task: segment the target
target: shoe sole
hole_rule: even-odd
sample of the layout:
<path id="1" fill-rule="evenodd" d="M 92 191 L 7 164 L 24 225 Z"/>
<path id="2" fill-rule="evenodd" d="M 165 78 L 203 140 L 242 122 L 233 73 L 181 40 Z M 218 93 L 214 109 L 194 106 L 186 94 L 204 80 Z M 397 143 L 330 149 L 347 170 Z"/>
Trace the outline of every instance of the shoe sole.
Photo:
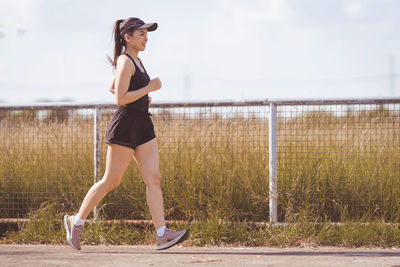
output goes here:
<path id="1" fill-rule="evenodd" d="M 181 235 L 165 244 L 157 246 L 156 249 L 156 250 L 160 250 L 167 249 L 177 244 L 181 243 L 186 240 L 189 234 L 189 230 L 185 230 L 185 232 L 181 234 Z"/>
<path id="2" fill-rule="evenodd" d="M 71 235 L 70 231 L 68 227 L 68 215 L 65 215 L 64 218 L 64 225 L 66 232 L 66 239 L 68 243 L 72 248 L 76 250 L 80 250 L 81 249 L 77 248 L 72 244 L 71 239 Z"/>

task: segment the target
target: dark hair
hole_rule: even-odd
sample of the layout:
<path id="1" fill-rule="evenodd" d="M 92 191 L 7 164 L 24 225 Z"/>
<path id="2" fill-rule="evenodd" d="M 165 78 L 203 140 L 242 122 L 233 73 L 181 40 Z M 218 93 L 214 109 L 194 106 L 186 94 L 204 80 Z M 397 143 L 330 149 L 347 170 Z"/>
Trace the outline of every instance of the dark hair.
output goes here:
<path id="1" fill-rule="evenodd" d="M 114 68 L 116 67 L 118 57 L 119 57 L 125 48 L 125 44 L 126 45 L 124 36 L 125 34 L 132 35 L 133 31 L 134 31 L 134 27 L 131 27 L 132 25 L 137 23 L 138 21 L 142 21 L 138 18 L 132 17 L 131 18 L 125 19 L 126 20 L 122 19 L 117 20 L 114 24 L 113 34 L 114 38 L 114 57 L 112 60 L 108 55 L 108 59 Z"/>

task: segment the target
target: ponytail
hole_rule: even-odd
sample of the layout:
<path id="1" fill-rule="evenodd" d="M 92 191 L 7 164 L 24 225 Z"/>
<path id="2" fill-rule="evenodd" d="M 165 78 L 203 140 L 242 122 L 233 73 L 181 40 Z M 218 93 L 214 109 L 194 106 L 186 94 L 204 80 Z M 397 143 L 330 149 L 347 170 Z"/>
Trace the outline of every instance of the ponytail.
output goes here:
<path id="1" fill-rule="evenodd" d="M 122 19 L 120 19 L 115 22 L 113 31 L 114 39 L 114 57 L 112 60 L 109 56 L 108 59 L 110 63 L 111 63 L 114 68 L 116 68 L 117 60 L 120 55 L 121 55 L 123 47 L 124 47 L 125 43 L 124 37 L 122 35 L 121 37 L 120 25 L 125 21 Z"/>
<path id="2" fill-rule="evenodd" d="M 113 34 L 114 38 L 114 57 L 112 60 L 108 55 L 108 60 L 113 67 L 116 68 L 117 61 L 123 50 L 126 45 L 124 37 L 125 33 L 131 35 L 134 29 L 131 26 L 139 22 L 141 26 L 144 22 L 141 20 L 137 18 L 132 17 L 125 20 L 123 19 L 116 20 L 114 24 Z"/>

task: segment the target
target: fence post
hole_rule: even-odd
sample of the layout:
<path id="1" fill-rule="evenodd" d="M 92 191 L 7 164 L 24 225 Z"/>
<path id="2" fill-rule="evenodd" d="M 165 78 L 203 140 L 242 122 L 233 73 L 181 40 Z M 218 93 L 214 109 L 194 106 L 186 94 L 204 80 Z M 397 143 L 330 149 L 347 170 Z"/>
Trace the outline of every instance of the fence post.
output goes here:
<path id="1" fill-rule="evenodd" d="M 269 218 L 271 223 L 277 223 L 278 220 L 277 215 L 277 201 L 278 197 L 277 176 L 277 153 L 276 130 L 276 126 L 277 108 L 274 103 L 270 103 L 269 134 Z"/>
<path id="2" fill-rule="evenodd" d="M 99 108 L 95 108 L 94 113 L 94 183 L 95 183 L 99 180 L 100 164 L 100 116 L 100 112 Z M 93 211 L 94 213 L 94 220 L 97 221 L 98 217 L 98 208 L 96 205 Z"/>

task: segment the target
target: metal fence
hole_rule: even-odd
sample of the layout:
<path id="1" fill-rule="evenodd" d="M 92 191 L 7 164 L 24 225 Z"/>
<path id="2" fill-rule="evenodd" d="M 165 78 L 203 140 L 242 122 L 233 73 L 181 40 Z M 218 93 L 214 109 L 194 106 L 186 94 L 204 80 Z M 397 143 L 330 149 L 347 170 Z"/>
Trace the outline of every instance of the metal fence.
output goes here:
<path id="1" fill-rule="evenodd" d="M 400 191 L 400 99 L 376 99 L 342 100 L 271 100 L 228 102 L 154 103 L 151 108 L 160 152 L 160 167 L 163 178 L 162 185 L 167 219 L 181 220 L 204 219 L 216 214 L 236 220 L 280 222 L 295 219 L 301 214 L 311 220 L 382 219 L 396 223 L 400 217 L 400 204 L 398 198 Z M 43 203 L 56 203 L 59 212 L 68 212 L 77 210 L 86 193 L 93 183 L 99 180 L 104 172 L 106 148 L 104 137 L 108 123 L 116 105 L 49 104 L 29 106 L 0 106 L 0 218 L 26 218 L 30 210 L 39 209 Z M 95 211 L 105 219 L 150 219 L 145 197 L 145 187 L 135 164 L 130 164 L 122 183 L 118 188 L 108 194 Z"/>

